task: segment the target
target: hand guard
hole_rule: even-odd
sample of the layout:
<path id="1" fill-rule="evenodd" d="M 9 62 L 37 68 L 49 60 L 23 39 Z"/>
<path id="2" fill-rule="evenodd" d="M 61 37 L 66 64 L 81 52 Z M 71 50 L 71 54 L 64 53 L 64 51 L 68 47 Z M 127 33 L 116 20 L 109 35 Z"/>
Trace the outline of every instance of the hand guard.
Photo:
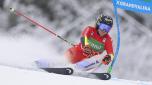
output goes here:
<path id="1" fill-rule="evenodd" d="M 110 55 L 106 55 L 103 59 L 102 62 L 103 64 L 108 65 L 111 61 L 111 56 Z"/>

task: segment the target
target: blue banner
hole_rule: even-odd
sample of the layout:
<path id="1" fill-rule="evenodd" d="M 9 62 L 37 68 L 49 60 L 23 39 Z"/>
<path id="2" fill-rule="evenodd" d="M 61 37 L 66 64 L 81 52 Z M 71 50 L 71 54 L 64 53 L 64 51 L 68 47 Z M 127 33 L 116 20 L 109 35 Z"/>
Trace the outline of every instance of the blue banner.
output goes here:
<path id="1" fill-rule="evenodd" d="M 148 13 L 152 13 L 152 0 L 113 0 L 114 7 L 115 5 L 117 8 L 121 8 L 122 9 L 134 11 L 139 12 Z"/>

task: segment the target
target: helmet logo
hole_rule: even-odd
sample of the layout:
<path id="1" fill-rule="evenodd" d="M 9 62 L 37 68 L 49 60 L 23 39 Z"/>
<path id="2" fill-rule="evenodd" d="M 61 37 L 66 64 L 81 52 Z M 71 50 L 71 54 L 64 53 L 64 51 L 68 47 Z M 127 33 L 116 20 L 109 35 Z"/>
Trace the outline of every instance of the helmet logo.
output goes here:
<path id="1" fill-rule="evenodd" d="M 105 20 L 107 23 L 111 23 L 112 21 L 112 19 L 105 18 Z"/>

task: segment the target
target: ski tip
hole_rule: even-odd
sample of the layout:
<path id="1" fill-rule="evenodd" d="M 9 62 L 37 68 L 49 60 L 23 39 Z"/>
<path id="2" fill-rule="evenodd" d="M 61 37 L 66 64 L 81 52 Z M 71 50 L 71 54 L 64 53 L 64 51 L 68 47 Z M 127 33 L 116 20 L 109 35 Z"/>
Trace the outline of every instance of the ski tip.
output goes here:
<path id="1" fill-rule="evenodd" d="M 108 80 L 111 79 L 111 74 L 107 73 L 103 74 L 106 76 L 104 80 Z"/>
<path id="2" fill-rule="evenodd" d="M 74 71 L 73 69 L 68 67 L 67 69 L 66 67 L 66 75 L 71 75 L 75 72 Z"/>

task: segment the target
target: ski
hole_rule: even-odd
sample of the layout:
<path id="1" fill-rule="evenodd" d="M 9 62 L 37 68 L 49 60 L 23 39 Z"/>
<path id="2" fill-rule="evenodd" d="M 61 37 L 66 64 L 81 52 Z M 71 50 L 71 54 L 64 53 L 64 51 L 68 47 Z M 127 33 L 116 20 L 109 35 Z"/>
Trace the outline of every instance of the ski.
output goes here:
<path id="1" fill-rule="evenodd" d="M 107 73 L 89 73 L 85 72 L 83 73 L 74 71 L 72 68 L 68 67 L 60 67 L 62 68 L 57 67 L 59 68 L 53 67 L 54 68 L 48 67 L 48 63 L 41 62 L 41 63 L 37 61 L 35 61 L 36 64 L 38 68 L 43 70 L 49 73 L 53 73 L 65 75 L 75 75 L 75 73 L 85 75 L 91 76 L 95 76 L 95 78 L 102 80 L 109 80 L 111 78 L 111 74 Z M 76 76 L 80 76 L 82 75 L 78 75 Z M 84 75 L 83 77 L 85 77 Z"/>
<path id="2" fill-rule="evenodd" d="M 107 80 L 111 79 L 111 74 L 107 73 L 90 73 L 94 75 L 99 79 L 103 80 Z"/>
<path id="3" fill-rule="evenodd" d="M 47 72 L 52 73 L 60 74 L 65 75 L 72 75 L 74 71 L 72 68 L 67 67 L 65 68 L 40 68 Z"/>
<path id="4" fill-rule="evenodd" d="M 47 72 L 49 73 L 53 73 L 65 75 L 71 75 L 75 72 L 74 71 L 72 68 L 66 67 L 64 68 L 39 68 L 42 69 Z M 103 80 L 107 80 L 111 79 L 111 74 L 107 73 L 87 73 L 90 75 L 96 76 L 98 79 Z"/>

